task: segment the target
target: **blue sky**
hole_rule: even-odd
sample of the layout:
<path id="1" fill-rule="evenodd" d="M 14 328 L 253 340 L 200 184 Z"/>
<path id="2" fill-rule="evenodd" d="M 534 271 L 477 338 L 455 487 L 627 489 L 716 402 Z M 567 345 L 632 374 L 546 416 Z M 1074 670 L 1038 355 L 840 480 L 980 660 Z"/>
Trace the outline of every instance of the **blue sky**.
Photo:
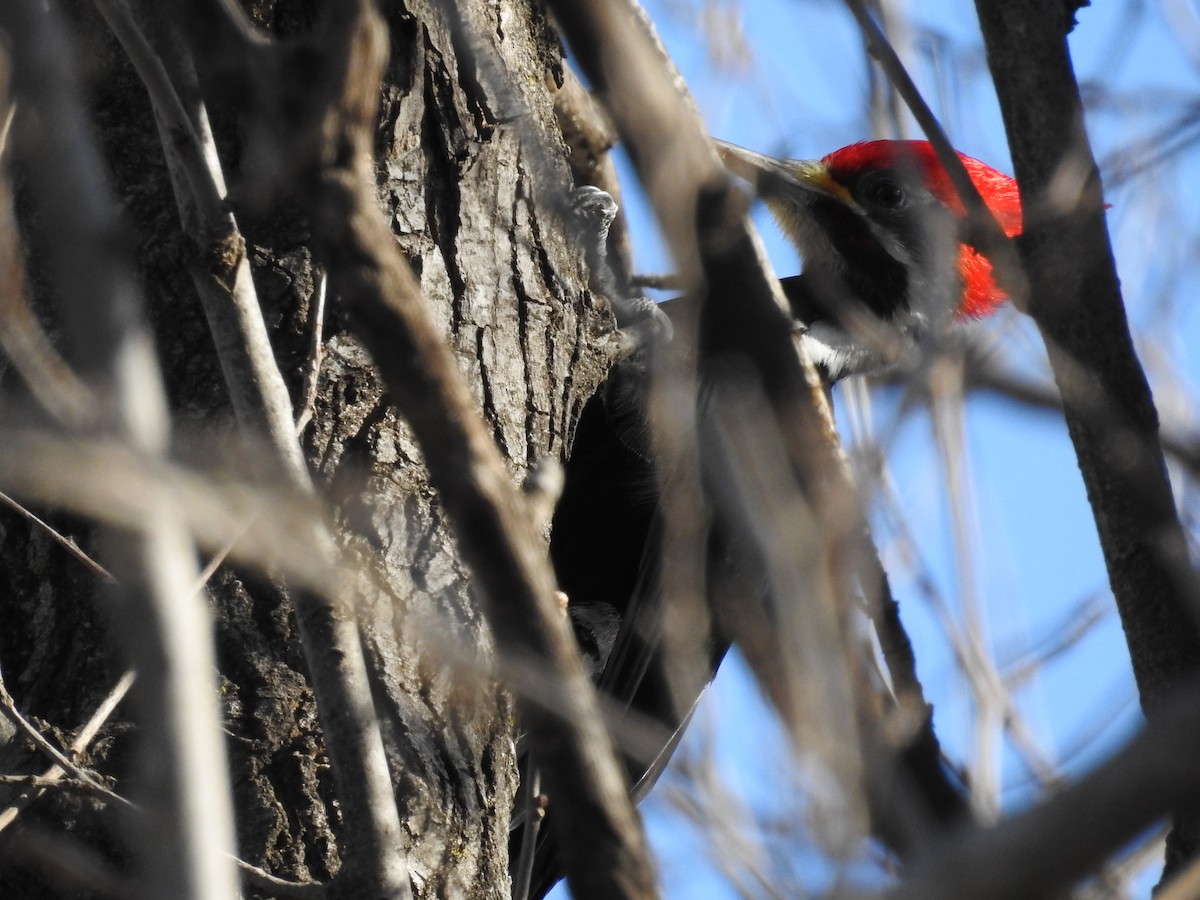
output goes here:
<path id="1" fill-rule="evenodd" d="M 985 640 L 999 663 L 1018 659 L 1086 608 L 1098 619 L 1082 640 L 1014 694 L 1038 746 L 1069 775 L 1086 771 L 1132 733 L 1140 721 L 1129 662 L 1073 453 L 1061 419 L 994 398 L 972 396 L 966 405 L 965 446 L 974 509 L 968 517 L 972 566 L 967 573 L 957 564 L 944 472 L 927 415 L 913 416 L 897 426 L 887 451 L 898 504 L 905 512 L 931 579 L 960 625 L 968 614 L 963 596 L 977 597 Z M 663 0 L 646 6 L 702 109 L 712 135 L 779 156 L 816 157 L 871 134 L 866 113 L 866 73 L 860 38 L 841 2 L 758 0 L 752 3 Z M 1200 362 L 1196 275 L 1198 153 L 1189 146 L 1127 178 L 1116 166 L 1105 169 L 1110 224 L 1129 313 L 1159 404 L 1175 420 L 1192 424 Z M 1071 43 L 1078 77 L 1085 87 L 1092 144 L 1102 162 L 1144 140 L 1148 149 L 1163 145 L 1153 137 L 1200 103 L 1200 19 L 1192 2 L 1105 2 L 1080 10 Z M 900 5 L 917 25 L 899 46 L 912 73 L 961 150 L 1011 172 L 1003 130 L 986 68 L 972 2 L 937 0 Z M 803 819 L 804 799 L 789 771 L 787 747 L 737 659 L 724 667 L 682 752 L 711 751 L 732 794 L 727 808 L 742 808 L 759 826 Z M 941 740 L 954 759 L 975 758 L 974 706 L 936 616 L 907 573 L 896 537 L 880 514 L 878 535 L 913 641 Z M 669 802 L 670 776 L 642 807 L 669 898 L 738 896 L 711 863 L 705 835 Z M 640 271 L 669 272 L 670 265 L 627 168 L 623 181 Z M 812 850 L 784 836 L 767 841 L 770 866 L 814 890 L 832 875 Z M 1031 372 L 1045 372 L 1035 331 L 1011 312 L 982 326 L 999 336 L 1012 359 Z M 1034 796 L 1027 771 L 1008 743 L 994 739 L 1001 756 L 1001 802 L 1005 810 L 1019 809 Z M 800 265 L 764 212 L 759 225 L 778 273 L 791 274 Z M 878 433 L 889 433 L 896 414 L 895 396 L 876 392 L 870 408 Z M 706 37 L 697 15 L 704 6 L 717 11 L 716 41 Z M 1138 886 L 1148 897 L 1154 866 Z M 838 397 L 839 416 L 845 421 L 849 400 Z M 746 53 L 736 51 L 740 31 Z"/>

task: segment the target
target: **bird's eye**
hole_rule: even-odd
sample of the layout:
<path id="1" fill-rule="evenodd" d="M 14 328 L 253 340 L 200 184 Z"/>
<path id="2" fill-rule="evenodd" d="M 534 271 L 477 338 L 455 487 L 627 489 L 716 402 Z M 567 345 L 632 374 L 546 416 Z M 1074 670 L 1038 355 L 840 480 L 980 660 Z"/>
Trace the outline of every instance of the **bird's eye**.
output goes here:
<path id="1" fill-rule="evenodd" d="M 867 186 L 865 192 L 865 198 L 868 203 L 879 208 L 887 210 L 897 210 L 905 206 L 908 201 L 907 193 L 901 185 L 891 179 L 877 179 Z"/>

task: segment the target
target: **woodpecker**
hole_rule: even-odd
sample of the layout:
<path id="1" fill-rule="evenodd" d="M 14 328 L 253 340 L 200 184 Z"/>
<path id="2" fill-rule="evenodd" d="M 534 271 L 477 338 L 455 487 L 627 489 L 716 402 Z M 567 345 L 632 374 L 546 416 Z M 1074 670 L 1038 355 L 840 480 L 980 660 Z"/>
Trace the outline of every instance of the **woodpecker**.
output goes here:
<path id="1" fill-rule="evenodd" d="M 777 159 L 719 141 L 718 151 L 729 170 L 751 183 L 804 261 L 803 274 L 781 281 L 795 319 L 808 328 L 803 341 L 829 383 L 848 375 L 878 372 L 897 362 L 903 355 L 956 320 L 989 316 L 1006 297 L 995 281 L 989 260 L 962 239 L 966 210 L 931 145 L 924 141 L 877 140 L 852 144 L 815 161 Z M 960 153 L 958 158 L 1007 236 L 1020 233 L 1022 218 L 1016 181 L 982 162 Z"/>
<path id="2" fill-rule="evenodd" d="M 803 273 L 780 280 L 803 343 L 828 385 L 848 375 L 880 372 L 956 321 L 987 316 L 1005 299 L 986 258 L 963 241 L 965 210 L 930 144 L 922 141 L 872 141 L 848 145 L 816 161 L 781 160 L 718 141 L 718 153 L 731 172 L 751 183 L 802 258 Z M 644 355 L 634 348 L 582 411 L 565 469 L 565 486 L 553 520 L 550 553 L 580 646 L 599 688 L 638 721 L 658 723 L 663 737 L 660 749 L 622 750 L 634 800 L 641 800 L 665 766 L 693 710 L 671 691 L 658 641 L 661 624 L 658 487 L 644 405 L 647 374 Z M 594 188 L 580 188 L 572 199 L 583 226 L 593 288 L 610 295 L 621 329 L 643 340 L 667 340 L 672 330 L 662 314 L 687 298 L 653 307 L 604 267 L 606 231 L 616 208 L 610 197 Z M 907 764 L 928 818 L 945 826 L 966 816 L 966 805 L 927 748 L 915 748 Z M 1021 211 L 1016 182 L 978 160 L 959 154 L 970 176 L 1007 235 L 1020 233 Z M 535 864 L 532 897 L 541 897 L 558 877 L 553 838 L 543 834 Z M 718 527 L 708 549 L 709 568 L 727 577 L 731 563 Z M 709 657 L 714 675 L 729 643 L 715 633 Z"/>

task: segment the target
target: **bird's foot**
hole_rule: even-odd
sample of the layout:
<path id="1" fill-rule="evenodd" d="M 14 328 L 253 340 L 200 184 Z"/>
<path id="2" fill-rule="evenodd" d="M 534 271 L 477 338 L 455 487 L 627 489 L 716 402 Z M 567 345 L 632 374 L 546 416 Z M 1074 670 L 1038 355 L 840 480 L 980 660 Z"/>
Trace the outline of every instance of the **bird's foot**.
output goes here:
<path id="1" fill-rule="evenodd" d="M 609 300 L 628 355 L 654 344 L 670 340 L 673 333 L 671 322 L 652 300 L 627 284 L 615 274 L 608 258 L 608 234 L 619 207 L 610 194 L 594 186 L 584 185 L 574 189 L 570 196 L 570 207 L 580 226 L 588 263 L 591 270 L 591 289 Z"/>
<path id="2" fill-rule="evenodd" d="M 611 195 L 599 188 L 591 185 L 583 185 L 572 190 L 570 197 L 570 209 L 592 241 L 598 245 L 599 257 L 603 259 L 607 252 L 607 241 L 609 229 L 619 209 L 618 205 Z"/>

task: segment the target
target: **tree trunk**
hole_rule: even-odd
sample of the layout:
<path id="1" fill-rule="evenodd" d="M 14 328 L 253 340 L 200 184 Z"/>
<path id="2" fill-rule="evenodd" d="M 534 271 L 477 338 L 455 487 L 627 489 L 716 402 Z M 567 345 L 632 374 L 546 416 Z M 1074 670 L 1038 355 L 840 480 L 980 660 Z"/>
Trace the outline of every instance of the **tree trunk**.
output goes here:
<path id="1" fill-rule="evenodd" d="M 587 274 L 554 209 L 570 184 L 563 141 L 553 114 L 553 93 L 562 76 L 562 49 L 539 4 L 462 0 L 459 27 L 436 2 L 387 3 L 392 60 L 379 111 L 377 188 L 380 202 L 516 479 L 544 455 L 562 458 L 581 406 L 601 380 L 612 355 L 611 318 L 587 291 Z M 508 897 L 507 834 L 516 791 L 514 702 L 487 674 L 447 660 L 491 662 L 492 643 L 409 429 L 397 415 L 367 353 L 343 325 L 337 296 L 330 296 L 323 324 L 318 389 L 302 444 L 320 492 L 330 501 L 342 540 L 363 562 L 360 621 L 404 827 L 414 892 L 421 897 Z M 241 857 L 282 878 L 325 881 L 339 869 L 339 813 L 287 590 L 263 576 L 223 565 L 210 582 Z M 174 412 L 178 456 L 200 467 L 245 466 L 244 457 L 227 451 L 234 426 L 220 367 L 188 269 L 196 250 L 181 229 L 150 104 L 119 46 L 87 4 L 77 5 L 72 21 L 93 120 L 133 242 Z M 124 670 L 107 625 L 106 585 L 40 527 L 5 509 L 0 519 L 0 664 L 18 707 L 69 740 Z M 252 196 L 257 175 L 240 142 L 254 124 L 209 101 L 275 353 L 298 413 L 302 408 L 318 306 L 306 224 L 281 202 L 258 212 L 235 199 Z M 78 794 L 51 792 L 22 814 L 18 828 L 41 823 L 63 830 L 119 868 L 129 855 L 111 807 Z M 84 759 L 122 788 L 138 777 L 128 752 L 134 725 L 118 713 Z M 0 896 L 16 899 L 71 896 L 75 889 L 8 858 L 0 866 Z M 255 15 L 273 33 L 303 33 L 313 12 L 303 0 L 255 1 Z M 0 772 L 41 772 L 48 763 L 0 730 Z M 36 511 L 88 548 L 88 525 L 49 510 Z M 24 218 L 35 285 L 40 251 L 35 210 Z M 16 790 L 0 787 L 0 809 Z"/>

